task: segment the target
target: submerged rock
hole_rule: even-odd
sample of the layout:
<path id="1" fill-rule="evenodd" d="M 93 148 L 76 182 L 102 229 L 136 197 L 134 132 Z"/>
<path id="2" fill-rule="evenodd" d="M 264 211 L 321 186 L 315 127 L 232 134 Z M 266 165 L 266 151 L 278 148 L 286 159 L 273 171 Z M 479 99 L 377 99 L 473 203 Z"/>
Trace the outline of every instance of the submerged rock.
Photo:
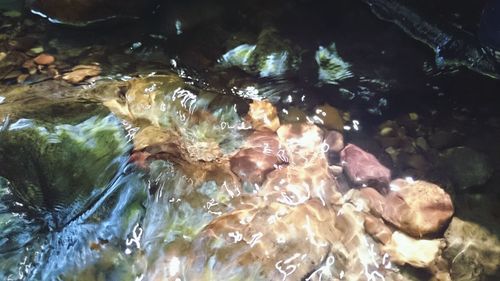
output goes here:
<path id="1" fill-rule="evenodd" d="M 452 280 L 461 281 L 492 280 L 500 280 L 500 250 L 499 231 L 493 232 L 473 222 L 465 221 L 458 218 L 454 217 L 445 233 L 445 237 L 448 245 L 444 251 L 444 257 L 451 263 L 451 272 Z"/>
<path id="2" fill-rule="evenodd" d="M 403 231 L 415 237 L 421 237 L 429 234 L 433 234 L 442 229 L 452 216 L 454 211 L 453 205 L 450 196 L 442 189 L 438 186 L 424 181 L 420 181 L 410 182 L 402 179 L 398 179 L 391 182 L 391 190 L 386 196 L 383 210 L 382 217 Z"/>
<path id="3" fill-rule="evenodd" d="M 329 151 L 330 152 L 336 153 L 338 154 L 344 147 L 344 138 L 342 134 L 336 131 L 329 131 L 325 133 L 325 138 L 324 142 L 328 145 Z"/>
<path id="4" fill-rule="evenodd" d="M 13 192 L 23 204 L 31 208 L 52 211 L 59 210 L 64 222 L 73 213 L 81 211 L 80 207 L 85 205 L 91 197 L 97 195 L 98 188 L 104 188 L 114 176 L 120 165 L 118 157 L 124 155 L 129 149 L 121 125 L 117 119 L 110 115 L 106 117 L 93 117 L 77 125 L 44 123 L 25 119 L 21 119 L 7 126 L 5 130 L 0 132 L 0 163 L 9 163 L 0 165 L 0 175 L 5 177 L 11 182 Z M 74 209 L 65 209 L 73 205 Z"/>
<path id="5" fill-rule="evenodd" d="M 232 152 L 242 144 L 238 128 L 242 123 L 237 111 L 233 109 L 237 106 L 230 97 L 221 97 L 216 93 L 206 91 L 190 86 L 177 76 L 171 75 L 164 75 L 150 76 L 143 78 L 136 78 L 128 81 L 119 87 L 120 91 L 102 97 L 104 104 L 113 112 L 131 124 L 139 127 L 138 135 L 142 136 L 141 144 L 136 149 L 143 149 L 147 143 L 151 144 L 158 143 L 157 135 L 153 134 L 141 134 L 141 130 L 151 126 L 166 136 L 164 145 L 172 144 L 177 147 L 177 154 L 182 159 L 193 162 L 198 161 L 212 161 Z M 145 140 L 146 136 L 154 140 Z"/>
<path id="6" fill-rule="evenodd" d="M 464 189 L 484 184 L 492 175 L 493 169 L 486 155 L 485 155 L 467 147 L 457 147 L 446 150 L 443 155 L 444 159 L 445 170 L 448 172 L 449 176 L 459 189 Z"/>
<path id="7" fill-rule="evenodd" d="M 436 262 L 439 257 L 444 244 L 442 239 L 428 240 L 421 239 L 417 240 L 397 231 L 393 233 L 393 234 L 388 244 L 383 248 L 391 257 L 391 261 L 392 261 L 400 265 L 408 264 L 418 268 L 429 268 Z"/>
<path id="8" fill-rule="evenodd" d="M 189 265 L 184 267 L 186 277 L 191 280 L 227 278 L 237 280 L 315 280 L 326 279 L 369 280 L 370 274 L 384 274 L 377 271 L 380 260 L 376 255 L 378 249 L 369 247 L 362 226 L 362 218 L 351 205 L 343 206 L 340 210 L 323 206 L 319 200 L 311 200 L 296 206 L 291 206 L 275 202 L 267 202 L 257 198 L 241 200 L 241 206 L 236 210 L 220 217 L 208 224 L 202 232 L 193 242 L 193 250 L 189 259 Z M 369 250 L 374 254 L 370 259 L 366 254 Z"/>
<path id="9" fill-rule="evenodd" d="M 325 104 L 315 109 L 315 115 L 312 119 L 318 122 L 318 124 L 323 126 L 330 130 L 335 130 L 341 132 L 343 132 L 344 122 L 340 114 L 339 110 L 329 104 Z"/>
<path id="10" fill-rule="evenodd" d="M 339 55 L 337 51 L 335 43 L 331 43 L 330 45 L 326 47 L 320 46 L 315 55 L 315 59 L 317 63 L 319 68 L 318 73 L 318 79 L 321 83 L 332 84 L 337 84 L 341 81 L 348 78 L 353 77 L 353 75 L 350 69 L 351 65 L 343 60 Z"/>
<path id="11" fill-rule="evenodd" d="M 280 144 L 276 134 L 269 131 L 261 132 L 257 131 L 248 136 L 242 149 L 235 155 L 230 158 L 231 170 L 243 180 L 253 184 L 262 184 L 267 174 L 276 168 L 278 163 L 284 162 L 285 158 L 284 155 L 280 158 Z"/>
<path id="12" fill-rule="evenodd" d="M 277 115 L 277 110 L 270 102 L 266 101 L 262 101 L 254 100 L 250 105 L 248 114 L 248 118 L 254 129 L 261 131 L 266 130 L 270 130 L 274 132 L 278 129 L 280 125 L 280 121 Z"/>
<path id="13" fill-rule="evenodd" d="M 292 45 L 290 41 L 282 38 L 276 28 L 272 27 L 267 27 L 261 31 L 255 44 L 244 43 L 226 52 L 219 60 L 220 65 L 224 67 L 236 66 L 250 73 L 258 74 L 262 77 L 273 77 L 282 76 L 291 71 L 296 71 L 301 60 L 300 53 L 300 49 Z"/>
<path id="14" fill-rule="evenodd" d="M 382 188 L 386 187 L 389 183 L 391 179 L 391 171 L 380 163 L 373 155 L 353 144 L 348 144 L 341 152 L 341 158 L 342 164 L 347 175 L 352 182 L 359 185 L 367 185 Z"/>
<path id="15" fill-rule="evenodd" d="M 254 184 L 262 184 L 266 176 L 270 171 L 274 170 L 277 160 L 276 156 L 267 154 L 251 148 L 241 150 L 234 156 L 230 158 L 231 169 L 238 177 L 244 181 Z"/>

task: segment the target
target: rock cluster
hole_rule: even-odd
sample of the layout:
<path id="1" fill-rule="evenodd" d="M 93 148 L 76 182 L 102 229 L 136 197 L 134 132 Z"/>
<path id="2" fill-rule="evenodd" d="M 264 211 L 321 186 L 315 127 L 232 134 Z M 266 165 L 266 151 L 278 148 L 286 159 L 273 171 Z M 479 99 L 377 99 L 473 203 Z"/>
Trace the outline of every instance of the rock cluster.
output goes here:
<path id="1" fill-rule="evenodd" d="M 136 80 L 126 93 L 123 102 L 111 97 L 105 103 L 112 111 L 137 124 L 147 121 L 147 125 L 136 133 L 134 140 L 136 153 L 142 153 L 133 160 L 147 168 L 148 159 L 165 159 L 186 167 L 196 165 L 200 171 L 201 163 L 217 162 L 231 180 L 232 189 L 238 191 L 230 193 L 232 200 L 227 203 L 234 210 L 212 221 L 195 239 L 190 262 L 193 266 L 192 278 L 225 274 L 272 279 L 289 276 L 293 279 L 305 278 L 312 272 L 319 270 L 321 261 L 332 259 L 338 260 L 336 273 L 330 273 L 332 278 L 341 278 L 337 275 L 341 270 L 347 280 L 363 280 L 367 274 L 382 274 L 383 258 L 373 263 L 367 262 L 364 257 L 367 252 L 375 251 L 380 258 L 385 252 L 394 264 L 428 269 L 438 280 L 447 280 L 447 263 L 442 261 L 443 239 L 438 238 L 452 217 L 454 209 L 449 195 L 437 185 L 428 182 L 399 179 L 392 180 L 390 170 L 381 164 L 376 157 L 353 144 L 344 145 L 342 133 L 303 122 L 281 124 L 273 105 L 266 101 L 252 101 L 247 117 L 237 120 L 245 124 L 231 134 L 247 131 L 243 140 L 232 152 L 224 153 L 222 147 L 224 134 L 212 135 L 197 142 L 212 143 L 211 158 L 195 158 L 187 152 L 188 139 L 182 129 L 170 130 L 165 125 L 180 124 L 180 119 L 164 119 L 161 110 L 175 110 L 186 113 L 186 122 L 203 118 L 205 124 L 215 116 L 203 108 L 188 111 L 203 96 L 194 96 L 191 104 L 186 93 L 184 103 L 159 104 L 167 99 L 161 94 L 169 91 L 150 92 L 145 97 L 140 93 L 154 82 L 157 87 L 163 80 L 166 86 L 181 82 L 151 77 L 144 80 Z M 340 180 L 347 177 L 353 188 L 341 193 Z M 207 265 L 211 259 L 221 260 L 219 267 L 211 268 Z M 366 239 L 372 239 L 374 248 L 367 249 Z M 279 218 L 270 228 L 266 223 Z M 245 189 L 253 192 L 240 193 Z M 295 270 L 287 271 L 292 265 Z"/>

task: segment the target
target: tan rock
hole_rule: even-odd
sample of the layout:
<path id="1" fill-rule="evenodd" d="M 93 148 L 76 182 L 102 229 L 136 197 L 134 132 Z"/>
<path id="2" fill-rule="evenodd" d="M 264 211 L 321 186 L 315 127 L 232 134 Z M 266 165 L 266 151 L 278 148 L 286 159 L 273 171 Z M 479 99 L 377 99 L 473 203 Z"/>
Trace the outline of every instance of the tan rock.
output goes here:
<path id="1" fill-rule="evenodd" d="M 73 68 L 72 68 L 71 72 L 69 72 L 63 75 L 62 79 L 68 82 L 73 84 L 77 84 L 81 82 L 90 77 L 98 76 L 101 72 L 101 68 L 97 65 L 79 65 Z"/>
<path id="2" fill-rule="evenodd" d="M 254 100 L 250 105 L 249 111 L 247 117 L 251 123 L 253 128 L 260 131 L 267 130 L 275 131 L 280 127 L 280 122 L 278 117 L 276 108 L 268 101 L 264 101 Z"/>
<path id="3" fill-rule="evenodd" d="M 229 276 L 235 280 L 308 280 L 366 280 L 366 264 L 373 261 L 380 262 L 382 256 L 376 247 L 368 245 L 362 225 L 362 217 L 349 203 L 336 210 L 331 206 L 324 206 L 320 200 L 310 200 L 299 205 L 291 206 L 253 196 L 249 198 L 239 198 L 237 210 L 223 215 L 210 222 L 194 240 L 188 256 L 185 279 L 194 280 L 221 280 Z M 368 251 L 375 256 L 366 261 Z M 369 265 L 377 268 L 379 264 Z"/>
<path id="4" fill-rule="evenodd" d="M 384 209 L 382 215 L 385 220 L 391 223 L 401 230 L 415 237 L 422 237 L 423 235 L 432 234 L 442 229 L 451 218 L 454 211 L 453 205 L 450 197 L 445 191 L 435 184 L 423 181 L 410 181 L 398 179 L 391 182 L 390 186 L 391 190 L 385 199 Z"/>
<path id="5" fill-rule="evenodd" d="M 55 62 L 55 60 L 54 56 L 47 54 L 42 53 L 33 59 L 34 62 L 39 65 L 49 65 Z"/>
<path id="6" fill-rule="evenodd" d="M 367 188 L 361 188 L 359 191 L 360 196 L 366 201 L 367 206 L 372 214 L 378 217 L 381 217 L 384 209 L 385 203 L 385 199 L 376 189 L 369 187 L 365 187 Z"/>
<path id="7" fill-rule="evenodd" d="M 382 248 L 390 255 L 391 261 L 399 265 L 403 265 L 407 264 L 419 268 L 430 268 L 436 261 L 439 258 L 441 250 L 444 245 L 443 240 L 439 239 L 431 240 L 423 240 L 425 239 L 418 240 L 406 235 L 396 230 L 392 235 L 390 242 Z"/>
<path id="8" fill-rule="evenodd" d="M 296 123 L 290 124 L 283 125 L 278 129 L 277 134 L 281 144 L 285 147 L 286 152 L 289 158 L 290 158 L 288 162 L 295 165 L 316 165 L 319 158 L 320 159 L 326 161 L 323 144 L 323 131 L 315 125 L 304 123 Z"/>
<path id="9" fill-rule="evenodd" d="M 387 244 L 391 239 L 392 235 L 392 231 L 389 227 L 385 225 L 383 220 L 374 216 L 369 214 L 365 214 L 365 218 L 364 223 L 365 231 L 378 241 L 382 243 L 383 244 Z"/>

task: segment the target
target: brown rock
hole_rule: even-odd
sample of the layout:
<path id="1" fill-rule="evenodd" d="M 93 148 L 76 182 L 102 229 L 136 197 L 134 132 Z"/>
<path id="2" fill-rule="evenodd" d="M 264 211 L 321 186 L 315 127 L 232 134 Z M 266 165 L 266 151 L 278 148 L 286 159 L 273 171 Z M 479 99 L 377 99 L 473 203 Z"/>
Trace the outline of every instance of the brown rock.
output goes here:
<path id="1" fill-rule="evenodd" d="M 274 167 L 278 160 L 275 156 L 263 152 L 253 148 L 247 148 L 239 151 L 235 156 L 231 157 L 230 162 L 231 169 L 241 180 L 249 182 L 253 184 L 260 184 L 264 181 L 265 177 L 270 171 L 274 170 Z"/>
<path id="2" fill-rule="evenodd" d="M 353 144 L 348 144 L 341 152 L 341 160 L 346 174 L 353 183 L 361 185 L 369 185 L 377 187 L 384 187 L 389 184 L 391 177 L 391 173 L 389 169 L 384 166 L 371 154 Z"/>
<path id="3" fill-rule="evenodd" d="M 305 113 L 300 109 L 292 106 L 292 107 L 287 108 L 285 112 L 281 115 L 281 121 L 286 124 L 287 123 L 300 123 L 307 122 L 307 117 Z"/>
<path id="4" fill-rule="evenodd" d="M 416 237 L 434 233 L 442 229 L 450 219 L 454 211 L 452 202 L 450 196 L 442 189 L 437 185 L 423 181 L 415 181 L 415 182 L 398 179 L 391 183 L 391 190 L 385 199 L 386 203 L 382 214 L 383 218 L 405 232 Z"/>
<path id="5" fill-rule="evenodd" d="M 260 131 L 270 130 L 274 132 L 279 128 L 280 124 L 278 117 L 276 108 L 268 101 L 264 101 L 254 100 L 250 105 L 249 111 L 247 117 L 251 123 L 253 128 Z"/>
<path id="6" fill-rule="evenodd" d="M 372 214 L 378 217 L 381 217 L 384 209 L 385 203 L 385 198 L 375 189 L 373 188 L 368 187 L 364 188 L 360 188 L 360 195 L 366 202 L 369 209 Z"/>
<path id="7" fill-rule="evenodd" d="M 53 56 L 46 54 L 41 54 L 39 55 L 33 59 L 34 62 L 39 65 L 49 65 L 53 63 L 54 63 L 55 59 Z"/>
<path id="8" fill-rule="evenodd" d="M 239 152 L 234 156 L 232 157 L 230 162 L 232 171 L 239 176 L 241 180 L 253 183 L 261 184 L 265 178 L 266 174 L 275 169 L 279 163 L 286 163 L 288 160 L 285 150 L 281 146 L 276 133 L 269 131 L 255 131 L 247 137 L 243 146 Z"/>
<path id="9" fill-rule="evenodd" d="M 365 215 L 364 225 L 366 232 L 371 235 L 375 239 L 383 244 L 385 244 L 389 243 L 391 239 L 392 233 L 391 229 L 387 226 L 385 225 L 383 220 L 379 218 L 377 218 L 369 214 Z"/>
<path id="10" fill-rule="evenodd" d="M 343 120 L 339 112 L 336 108 L 331 106 L 327 104 L 324 105 L 319 107 L 318 107 L 315 112 L 315 119 L 320 120 L 320 124 L 325 126 L 327 129 L 340 131 L 341 132 L 343 131 L 343 127 L 344 125 Z"/>
<path id="11" fill-rule="evenodd" d="M 330 153 L 331 152 L 339 153 L 344 147 L 344 138 L 342 134 L 336 131 L 328 131 L 325 135 L 324 142 L 328 145 Z"/>
<path id="12" fill-rule="evenodd" d="M 89 77 L 93 77 L 98 75 L 101 73 L 101 69 L 99 66 L 95 65 L 79 65 L 75 67 L 73 67 L 71 72 L 66 73 L 62 78 L 64 80 L 70 83 L 75 84 L 79 83 L 83 81 Z"/>
<path id="13" fill-rule="evenodd" d="M 276 155 L 278 154 L 280 149 L 280 145 L 278 137 L 276 133 L 269 131 L 255 131 L 250 135 L 246 138 L 244 146 L 246 148 L 252 148 L 262 152 L 262 153 Z"/>
<path id="14" fill-rule="evenodd" d="M 255 196 L 250 198 L 237 198 L 240 203 L 237 210 L 215 218 L 195 237 L 187 255 L 185 277 L 189 280 L 206 280 L 221 280 L 230 276 L 235 280 L 307 280 L 366 280 L 366 252 L 374 253 L 375 259 L 379 256 L 377 244 L 371 247 L 366 242 L 366 236 L 362 226 L 362 217 L 348 203 L 339 210 L 324 205 L 318 200 L 309 200 L 300 205 L 292 206 L 263 199 Z"/>

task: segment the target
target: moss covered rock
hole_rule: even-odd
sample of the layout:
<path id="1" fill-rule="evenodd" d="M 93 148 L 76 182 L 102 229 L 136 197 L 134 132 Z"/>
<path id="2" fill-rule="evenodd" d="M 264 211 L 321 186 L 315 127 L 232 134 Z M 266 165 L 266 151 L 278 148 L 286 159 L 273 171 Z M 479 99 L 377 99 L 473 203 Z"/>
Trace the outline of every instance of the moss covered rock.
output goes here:
<path id="1" fill-rule="evenodd" d="M 235 66 L 240 68 L 247 72 L 254 74 L 258 74 L 262 77 L 272 77 L 281 76 L 290 72 L 296 71 L 301 61 L 301 52 L 300 48 L 293 46 L 291 42 L 281 37 L 277 29 L 270 27 L 263 29 L 254 44 L 244 43 L 226 52 L 219 61 L 222 66 L 226 67 Z"/>
<path id="2" fill-rule="evenodd" d="M 21 202 L 31 208 L 39 210 L 58 211 L 63 217 L 71 213 L 78 212 L 81 208 L 66 208 L 72 206 L 84 206 L 91 196 L 99 192 L 97 187 L 104 187 L 114 176 L 120 164 L 118 157 L 126 152 L 129 148 L 123 132 L 117 119 L 111 115 L 106 117 L 93 117 L 76 125 L 43 123 L 26 119 L 21 119 L 5 128 L 0 134 L 0 175 L 6 178 L 10 181 L 13 192 Z"/>

